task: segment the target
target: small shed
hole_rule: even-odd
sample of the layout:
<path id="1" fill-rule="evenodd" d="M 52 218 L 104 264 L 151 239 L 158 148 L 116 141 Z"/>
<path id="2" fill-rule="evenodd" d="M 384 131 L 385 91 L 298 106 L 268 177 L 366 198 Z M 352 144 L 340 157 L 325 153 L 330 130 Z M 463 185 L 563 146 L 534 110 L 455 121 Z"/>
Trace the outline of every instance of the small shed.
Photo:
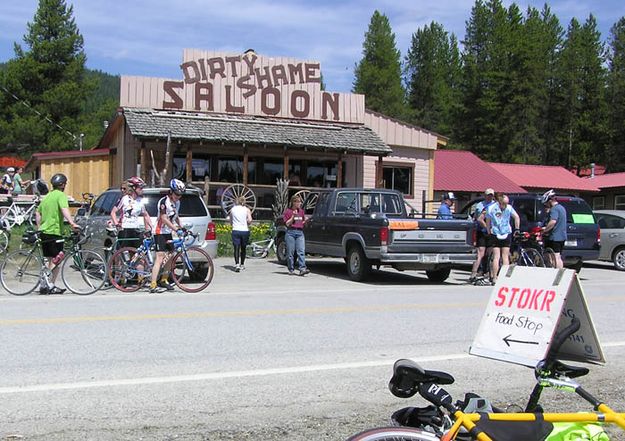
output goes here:
<path id="1" fill-rule="evenodd" d="M 69 178 L 65 193 L 77 200 L 82 200 L 82 194 L 86 192 L 97 194 L 109 188 L 111 180 L 110 174 L 111 170 L 111 149 L 97 149 L 99 150 L 66 151 L 35 153 L 25 165 L 25 170 L 32 173 L 34 178 L 40 178 L 49 183 L 51 177 L 57 173 L 63 173 Z"/>

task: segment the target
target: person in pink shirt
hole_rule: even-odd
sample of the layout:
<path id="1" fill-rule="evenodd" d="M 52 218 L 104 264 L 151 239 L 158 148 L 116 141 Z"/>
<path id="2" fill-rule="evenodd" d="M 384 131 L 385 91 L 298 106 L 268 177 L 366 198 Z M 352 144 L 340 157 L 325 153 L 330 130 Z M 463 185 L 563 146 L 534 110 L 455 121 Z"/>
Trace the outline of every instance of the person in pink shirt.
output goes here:
<path id="1" fill-rule="evenodd" d="M 299 196 L 295 195 L 290 199 L 290 207 L 285 210 L 283 214 L 283 219 L 287 228 L 285 239 L 287 248 L 287 262 L 288 270 L 290 275 L 294 275 L 294 254 L 296 253 L 298 257 L 299 276 L 304 276 L 310 272 L 305 263 L 305 239 L 303 229 L 307 220 L 302 205 L 302 201 Z"/>

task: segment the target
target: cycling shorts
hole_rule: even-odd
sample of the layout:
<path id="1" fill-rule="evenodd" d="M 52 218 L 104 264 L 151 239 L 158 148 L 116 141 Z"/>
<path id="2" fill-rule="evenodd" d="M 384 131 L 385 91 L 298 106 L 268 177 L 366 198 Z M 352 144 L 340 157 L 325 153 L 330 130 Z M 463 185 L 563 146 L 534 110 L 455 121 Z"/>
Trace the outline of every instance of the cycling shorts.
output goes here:
<path id="1" fill-rule="evenodd" d="M 54 235 L 43 233 L 41 233 L 41 244 L 43 256 L 50 258 L 57 256 L 63 249 L 64 244 L 63 237 L 58 235 Z"/>
<path id="2" fill-rule="evenodd" d="M 479 231 L 477 233 L 477 237 L 476 244 L 477 242 L 477 247 L 483 247 L 488 248 L 493 246 L 492 244 L 491 235 L 485 232 Z"/>
<path id="3" fill-rule="evenodd" d="M 169 234 L 158 234 L 154 236 L 155 240 L 156 250 L 158 252 L 170 252 L 174 250 L 172 242 L 172 234 L 168 233 Z"/>
<path id="4" fill-rule="evenodd" d="M 490 235 L 491 246 L 495 248 L 511 248 L 512 234 L 510 234 L 504 239 L 500 239 L 495 235 Z"/>
<path id="5" fill-rule="evenodd" d="M 545 240 L 545 248 L 551 248 L 554 252 L 555 253 L 561 253 L 564 247 L 564 241 L 559 241 Z"/>

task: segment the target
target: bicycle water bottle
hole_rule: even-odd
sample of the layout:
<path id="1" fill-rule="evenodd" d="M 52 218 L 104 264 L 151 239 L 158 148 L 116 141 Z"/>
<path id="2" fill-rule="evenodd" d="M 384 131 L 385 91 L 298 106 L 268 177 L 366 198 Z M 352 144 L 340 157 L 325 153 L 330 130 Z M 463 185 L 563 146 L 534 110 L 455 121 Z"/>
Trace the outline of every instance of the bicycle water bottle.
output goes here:
<path id="1" fill-rule="evenodd" d="M 63 259 L 65 255 L 63 251 L 60 251 L 52 260 L 52 262 L 55 266 L 59 264 Z"/>

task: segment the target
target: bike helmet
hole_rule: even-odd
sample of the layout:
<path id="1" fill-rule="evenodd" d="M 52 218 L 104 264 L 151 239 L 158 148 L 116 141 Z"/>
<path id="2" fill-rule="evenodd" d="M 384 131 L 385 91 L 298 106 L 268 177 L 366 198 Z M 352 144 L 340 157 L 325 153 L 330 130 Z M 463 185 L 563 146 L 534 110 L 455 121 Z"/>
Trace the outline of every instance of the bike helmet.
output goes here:
<path id="1" fill-rule="evenodd" d="M 67 178 L 64 174 L 58 173 L 54 175 L 53 175 L 50 182 L 53 188 L 57 188 L 67 183 Z"/>
<path id="2" fill-rule="evenodd" d="M 9 167 L 6 169 L 7 173 L 14 172 L 15 172 L 15 168 L 13 167 Z"/>
<path id="3" fill-rule="evenodd" d="M 140 177 L 134 176 L 127 180 L 127 186 L 130 188 L 142 188 L 146 186 L 145 180 L 144 182 Z"/>
<path id="4" fill-rule="evenodd" d="M 181 195 L 185 193 L 186 189 L 186 185 L 181 181 L 177 179 L 172 179 L 169 186 L 171 191 L 177 195 Z"/>
<path id="5" fill-rule="evenodd" d="M 541 200 L 542 204 L 546 204 L 550 199 L 555 198 L 556 194 L 554 190 L 552 189 L 543 194 L 541 198 Z"/>

